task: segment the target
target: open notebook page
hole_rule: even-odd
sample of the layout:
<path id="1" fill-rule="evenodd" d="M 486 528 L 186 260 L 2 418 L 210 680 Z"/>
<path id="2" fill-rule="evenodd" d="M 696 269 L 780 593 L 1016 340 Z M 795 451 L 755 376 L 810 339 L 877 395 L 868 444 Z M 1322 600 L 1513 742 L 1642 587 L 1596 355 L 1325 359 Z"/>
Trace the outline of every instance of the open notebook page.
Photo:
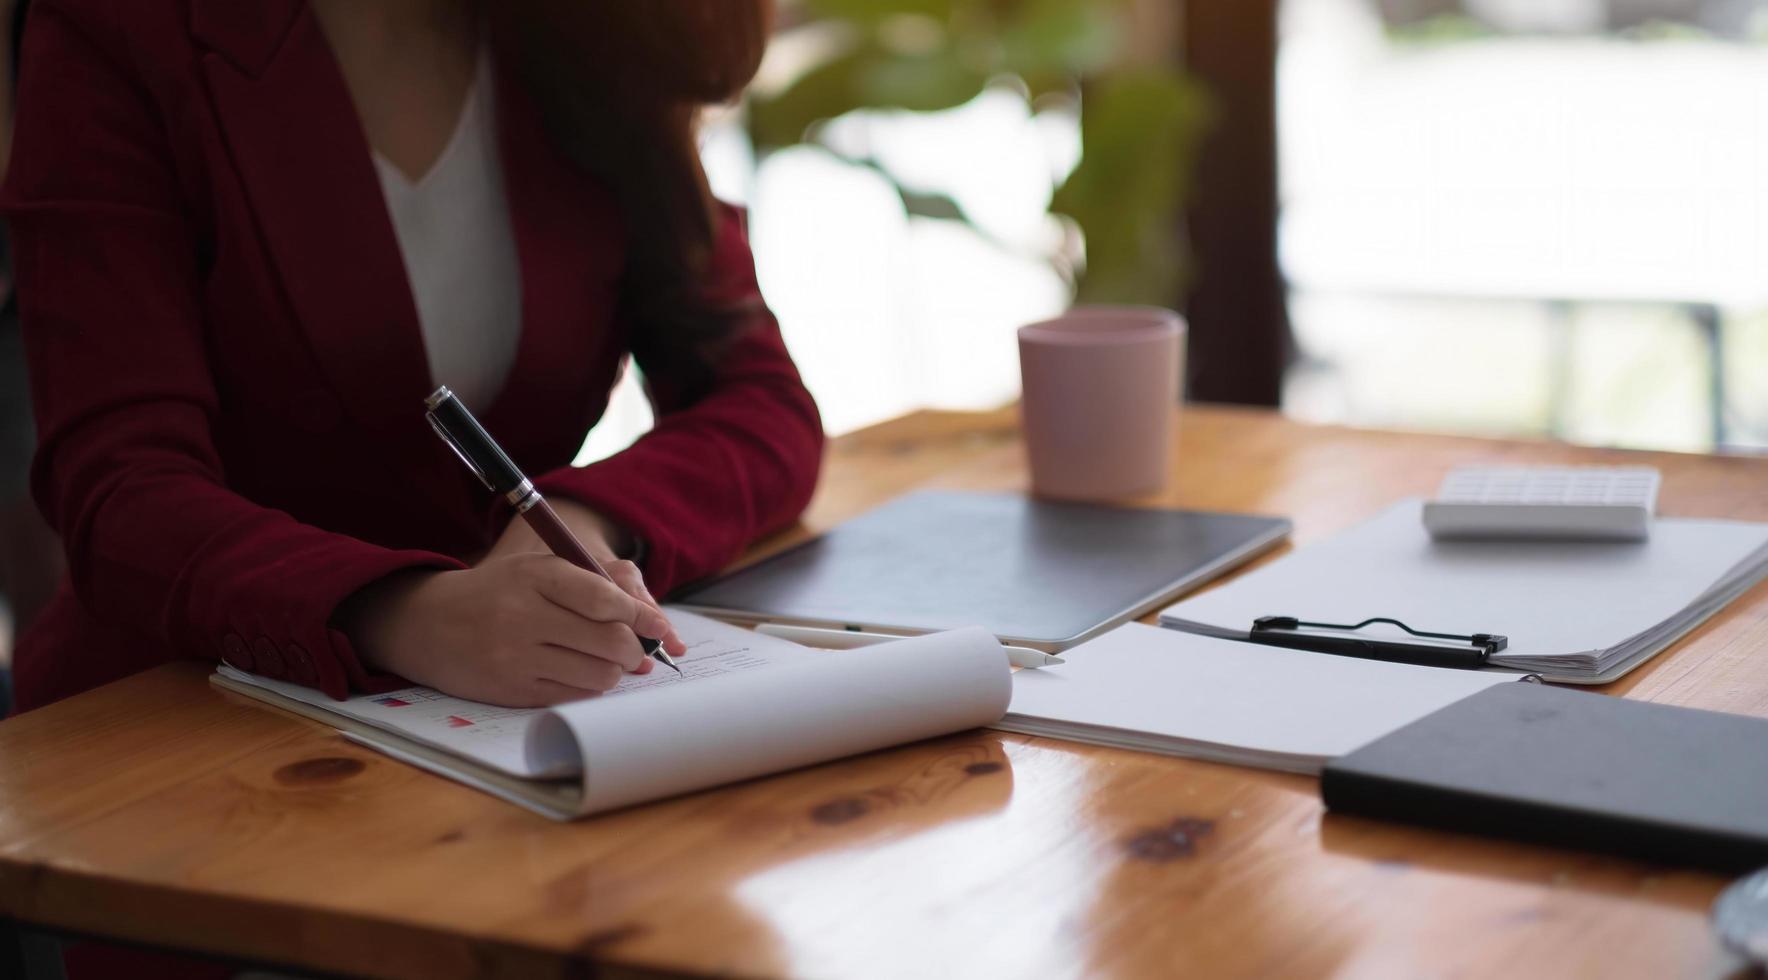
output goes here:
<path id="1" fill-rule="evenodd" d="M 340 702 L 305 686 L 264 678 L 224 665 L 219 670 L 226 677 L 387 730 L 515 776 L 533 778 L 574 775 L 577 771 L 575 753 L 545 753 L 539 763 L 531 763 L 525 747 L 529 727 L 546 709 L 500 707 L 450 696 L 426 687 L 415 686 L 377 695 L 357 695 Z M 784 640 L 740 629 L 680 610 L 669 610 L 670 619 L 688 647 L 687 655 L 677 658 L 683 676 L 658 664 L 648 675 L 628 675 L 615 689 L 589 702 L 609 701 L 648 690 L 698 683 L 720 676 L 817 658 L 821 653 Z"/>

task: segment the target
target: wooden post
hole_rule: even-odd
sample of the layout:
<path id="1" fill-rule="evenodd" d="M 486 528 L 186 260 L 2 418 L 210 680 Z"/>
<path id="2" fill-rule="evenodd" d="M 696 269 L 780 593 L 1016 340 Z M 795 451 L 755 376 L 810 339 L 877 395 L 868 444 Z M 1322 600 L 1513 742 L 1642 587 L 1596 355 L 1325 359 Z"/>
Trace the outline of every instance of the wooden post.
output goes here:
<path id="1" fill-rule="evenodd" d="M 1193 274 L 1184 306 L 1190 325 L 1188 394 L 1193 400 L 1276 406 L 1290 349 L 1286 296 L 1277 261 L 1277 152 L 1275 98 L 1278 0 L 1189 0 L 1184 5 L 1182 53 L 1187 68 L 1206 85 L 1216 102 L 1217 118 L 1199 160 L 1192 204 L 1185 219 L 1194 259 Z"/>

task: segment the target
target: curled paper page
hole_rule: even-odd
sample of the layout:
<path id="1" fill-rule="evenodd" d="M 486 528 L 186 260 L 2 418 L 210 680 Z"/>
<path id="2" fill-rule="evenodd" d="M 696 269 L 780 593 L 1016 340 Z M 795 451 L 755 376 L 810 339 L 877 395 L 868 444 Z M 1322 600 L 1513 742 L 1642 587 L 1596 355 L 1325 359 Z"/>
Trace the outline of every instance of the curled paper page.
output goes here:
<path id="1" fill-rule="evenodd" d="M 529 765 L 541 769 L 558 768 L 560 751 L 577 750 L 583 771 L 582 813 L 597 812 L 989 724 L 1005 714 L 1012 688 L 1007 658 L 997 639 L 982 628 L 967 628 L 856 650 L 827 653 L 762 670 L 731 672 L 689 684 L 656 684 L 639 697 L 601 698 L 559 706 L 538 717 L 526 734 Z"/>
<path id="2" fill-rule="evenodd" d="M 605 695 L 550 709 L 500 708 L 417 687 L 335 701 L 318 691 L 221 666 L 212 680 L 217 686 L 332 725 L 355 741 L 559 820 L 992 723 L 1004 713 L 1012 690 L 1006 653 L 993 636 L 977 628 L 937 634 L 856 651 L 824 652 L 673 609 L 669 612 L 689 650 L 678 659 L 683 674 L 660 670 L 629 676 Z"/>

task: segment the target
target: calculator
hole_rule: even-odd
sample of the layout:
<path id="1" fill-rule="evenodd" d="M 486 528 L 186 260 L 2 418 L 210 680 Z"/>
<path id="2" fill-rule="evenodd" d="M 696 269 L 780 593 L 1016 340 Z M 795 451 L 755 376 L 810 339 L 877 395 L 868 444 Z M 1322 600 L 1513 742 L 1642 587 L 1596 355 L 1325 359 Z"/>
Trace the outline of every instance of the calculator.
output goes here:
<path id="1" fill-rule="evenodd" d="M 1648 538 L 1660 482 L 1660 471 L 1651 467 L 1601 467 L 1519 466 L 1515 467 L 1461 467 L 1449 472 L 1434 499 L 1424 504 L 1423 521 L 1431 537 L 1438 539 L 1566 539 L 1640 541 Z"/>

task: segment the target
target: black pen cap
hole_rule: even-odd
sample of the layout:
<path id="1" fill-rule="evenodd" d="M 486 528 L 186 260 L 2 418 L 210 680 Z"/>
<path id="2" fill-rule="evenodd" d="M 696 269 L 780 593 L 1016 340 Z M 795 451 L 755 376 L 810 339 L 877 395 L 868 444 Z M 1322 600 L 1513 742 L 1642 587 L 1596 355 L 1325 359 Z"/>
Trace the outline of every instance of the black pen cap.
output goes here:
<path id="1" fill-rule="evenodd" d="M 426 399 L 427 414 L 433 428 L 489 488 L 499 495 L 506 495 L 525 482 L 525 478 L 513 462 L 484 429 L 460 399 L 444 385 Z"/>

